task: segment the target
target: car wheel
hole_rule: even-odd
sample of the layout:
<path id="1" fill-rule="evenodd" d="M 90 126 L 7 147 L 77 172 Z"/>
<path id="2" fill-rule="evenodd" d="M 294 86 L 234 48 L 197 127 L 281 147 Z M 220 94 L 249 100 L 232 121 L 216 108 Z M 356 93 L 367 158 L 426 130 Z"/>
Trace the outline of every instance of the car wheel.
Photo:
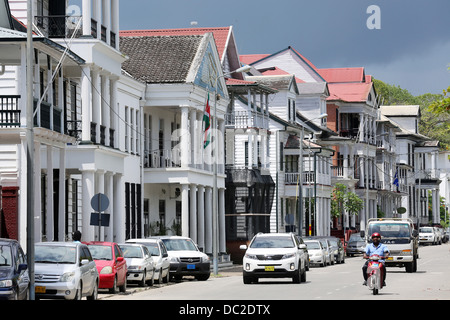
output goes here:
<path id="1" fill-rule="evenodd" d="M 117 274 L 114 279 L 114 282 L 112 288 L 109 289 L 109 292 L 113 294 L 116 294 L 117 292 Z"/>
<path id="2" fill-rule="evenodd" d="M 306 269 L 304 269 L 302 275 L 301 273 L 301 277 L 300 281 L 302 282 L 306 282 Z"/>
<path id="3" fill-rule="evenodd" d="M 87 296 L 87 300 L 97 300 L 98 298 L 98 281 L 96 281 L 94 285 L 94 287 L 92 291 L 92 294 L 89 296 Z"/>
<path id="4" fill-rule="evenodd" d="M 145 269 L 142 277 L 142 280 L 138 282 L 140 283 L 138 284 L 140 287 L 144 287 L 146 282 L 146 271 Z"/>
<path id="5" fill-rule="evenodd" d="M 158 284 L 162 284 L 163 282 L 163 272 L 162 267 L 159 271 L 158 282 L 157 280 Z"/>
<path id="6" fill-rule="evenodd" d="M 170 280 L 170 274 L 168 269 L 167 272 L 166 277 L 163 278 L 163 282 L 166 283 L 168 283 Z"/>
<path id="7" fill-rule="evenodd" d="M 296 271 L 295 275 L 293 277 L 293 283 L 300 283 L 301 281 L 301 273 L 300 275 L 301 271 L 299 267 Z"/>
<path id="8" fill-rule="evenodd" d="M 80 282 L 78 285 L 74 299 L 75 300 L 81 300 L 82 296 L 82 287 Z"/>
<path id="9" fill-rule="evenodd" d="M 124 280 L 123 285 L 119 287 L 120 292 L 124 293 L 125 291 L 126 293 L 127 285 L 127 280 L 125 276 Z"/>
<path id="10" fill-rule="evenodd" d="M 243 276 L 243 280 L 244 284 L 251 284 L 253 282 L 257 283 L 258 282 L 258 278 L 257 277 Z"/>
<path id="11" fill-rule="evenodd" d="M 146 285 L 153 286 L 154 284 L 154 272 L 153 272 L 149 280 L 145 282 L 148 284 Z"/>

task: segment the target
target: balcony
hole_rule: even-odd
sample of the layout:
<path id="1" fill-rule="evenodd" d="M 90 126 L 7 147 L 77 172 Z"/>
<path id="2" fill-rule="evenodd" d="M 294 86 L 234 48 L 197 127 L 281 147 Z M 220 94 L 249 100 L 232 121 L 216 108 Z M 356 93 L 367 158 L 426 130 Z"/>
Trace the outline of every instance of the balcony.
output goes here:
<path id="1" fill-rule="evenodd" d="M 181 167 L 181 158 L 179 149 L 173 149 L 171 150 L 165 149 L 161 150 L 155 150 L 148 152 L 149 151 L 144 152 L 144 168 L 170 168 Z"/>
<path id="2" fill-rule="evenodd" d="M 237 111 L 233 113 L 225 115 L 225 124 L 226 128 L 241 129 L 251 128 L 264 129 L 269 129 L 269 119 L 268 115 L 257 112 L 252 111 L 249 117 L 249 112 L 245 111 Z"/>
<path id="3" fill-rule="evenodd" d="M 55 15 L 51 16 L 35 16 L 35 24 L 43 34 L 45 37 L 52 38 L 80 38 L 82 35 L 82 16 L 76 16 Z M 103 42 L 107 43 L 107 29 L 104 25 L 100 25 L 95 19 L 91 19 L 91 35 L 93 38 L 97 38 L 100 29 L 100 38 Z M 110 45 L 114 48 L 116 48 L 116 33 L 110 31 Z M 77 28 L 78 23 L 79 27 Z"/>

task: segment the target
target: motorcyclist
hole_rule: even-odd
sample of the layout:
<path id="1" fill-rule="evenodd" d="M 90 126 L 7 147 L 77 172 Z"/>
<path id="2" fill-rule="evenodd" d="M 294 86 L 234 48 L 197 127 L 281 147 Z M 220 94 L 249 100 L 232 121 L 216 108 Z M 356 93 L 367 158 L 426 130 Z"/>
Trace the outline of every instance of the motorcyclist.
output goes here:
<path id="1" fill-rule="evenodd" d="M 371 235 L 372 242 L 366 246 L 365 251 L 363 257 L 364 259 L 369 259 L 369 257 L 373 255 L 378 255 L 383 259 L 377 260 L 381 263 L 381 267 L 383 275 L 383 286 L 385 286 L 386 273 L 385 260 L 389 255 L 389 249 L 385 245 L 381 243 L 381 235 L 376 232 Z M 363 272 L 364 281 L 363 285 L 367 285 L 367 276 L 368 260 L 367 261 L 362 268 Z"/>

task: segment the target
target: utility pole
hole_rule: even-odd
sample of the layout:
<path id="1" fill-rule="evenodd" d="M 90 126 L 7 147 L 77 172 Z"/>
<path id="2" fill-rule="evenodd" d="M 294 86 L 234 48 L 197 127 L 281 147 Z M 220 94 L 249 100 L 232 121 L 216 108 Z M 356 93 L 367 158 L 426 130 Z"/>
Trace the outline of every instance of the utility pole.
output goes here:
<path id="1" fill-rule="evenodd" d="M 27 0 L 27 43 L 26 47 L 27 51 L 27 63 L 26 82 L 27 94 L 26 117 L 27 163 L 27 245 L 27 257 L 28 271 L 30 280 L 29 295 L 29 300 L 35 300 L 34 261 L 34 187 L 34 142 L 33 119 L 33 68 L 33 42 L 32 21 L 33 17 L 32 0 Z"/>

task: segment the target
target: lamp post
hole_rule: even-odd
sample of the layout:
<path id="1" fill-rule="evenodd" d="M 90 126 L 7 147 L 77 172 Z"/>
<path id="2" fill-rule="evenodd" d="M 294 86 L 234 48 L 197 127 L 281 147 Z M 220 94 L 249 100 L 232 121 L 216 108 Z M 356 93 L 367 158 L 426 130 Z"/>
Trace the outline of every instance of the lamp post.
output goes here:
<path id="1" fill-rule="evenodd" d="M 303 191 L 302 193 L 303 185 L 303 151 L 304 129 L 304 124 L 314 120 L 326 118 L 328 114 L 324 113 L 323 113 L 317 117 L 308 120 L 303 122 L 301 133 L 300 146 L 300 155 L 298 164 L 299 166 L 299 171 L 300 177 L 299 181 L 300 187 L 298 188 L 299 190 L 299 203 L 298 207 L 299 221 L 298 219 L 299 226 L 299 230 L 298 232 L 300 237 L 301 235 L 302 226 L 303 208 Z"/>
<path id="2" fill-rule="evenodd" d="M 212 232 L 213 236 L 213 271 L 214 275 L 218 275 L 218 234 L 219 236 L 218 227 L 218 210 L 217 169 L 217 155 L 218 151 L 217 144 L 217 130 L 218 132 L 217 123 L 217 83 L 219 79 L 226 76 L 235 73 L 241 73 L 249 71 L 251 68 L 248 64 L 233 71 L 228 72 L 216 77 L 215 76 L 214 87 L 215 97 L 214 97 L 213 124 L 212 136 L 214 140 L 213 143 L 214 148 L 213 179 L 213 209 L 212 220 L 213 228 Z"/>

